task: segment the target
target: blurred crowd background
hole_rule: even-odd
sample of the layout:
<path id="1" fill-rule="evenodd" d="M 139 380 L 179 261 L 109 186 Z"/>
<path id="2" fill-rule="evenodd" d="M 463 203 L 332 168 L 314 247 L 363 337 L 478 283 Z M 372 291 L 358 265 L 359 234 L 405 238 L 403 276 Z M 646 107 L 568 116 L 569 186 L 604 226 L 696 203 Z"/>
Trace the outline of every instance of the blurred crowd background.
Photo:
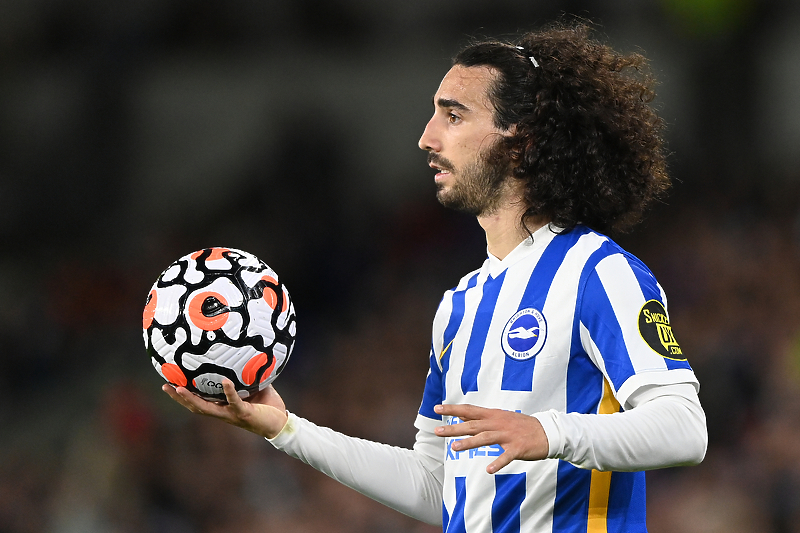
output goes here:
<path id="1" fill-rule="evenodd" d="M 139 321 L 149 288 L 161 271 L 181 255 L 208 246 L 236 247 L 256 254 L 282 275 L 299 313 L 297 348 L 276 386 L 293 412 L 352 435 L 410 447 L 427 367 L 430 324 L 441 294 L 486 257 L 482 232 L 473 219 L 442 210 L 434 199 L 433 175 L 416 143 L 432 110 L 430 99 L 457 49 L 472 36 L 511 36 L 569 13 L 594 21 L 599 36 L 621 50 L 644 52 L 661 82 L 657 102 L 667 122 L 673 192 L 634 233 L 617 239 L 649 265 L 667 291 L 675 333 L 701 381 L 710 437 L 708 456 L 700 466 L 648 473 L 649 528 L 653 532 L 800 532 L 800 173 L 800 4 L 792 0 L 457 1 L 271 0 L 1 0 L 0 13 L 0 367 L 6 398 L 0 405 L 0 533 L 431 532 L 435 531 L 344 488 L 245 432 L 188 413 L 167 398 L 144 350 Z"/>

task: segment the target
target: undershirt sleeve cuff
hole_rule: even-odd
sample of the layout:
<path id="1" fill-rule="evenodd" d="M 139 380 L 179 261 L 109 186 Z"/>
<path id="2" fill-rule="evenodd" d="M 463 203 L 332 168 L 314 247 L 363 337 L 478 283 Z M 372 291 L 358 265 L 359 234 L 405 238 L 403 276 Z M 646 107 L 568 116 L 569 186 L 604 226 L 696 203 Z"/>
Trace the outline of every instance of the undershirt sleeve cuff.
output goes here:
<path id="1" fill-rule="evenodd" d="M 537 413 L 532 415 L 540 422 L 547 438 L 549 447 L 548 458 L 558 458 L 563 452 L 565 441 L 563 434 L 556 420 L 557 411 L 553 410 Z"/>
<path id="2" fill-rule="evenodd" d="M 291 441 L 294 437 L 298 429 L 298 417 L 287 410 L 287 420 L 280 432 L 275 437 L 265 439 L 278 449 L 284 449 Z"/>

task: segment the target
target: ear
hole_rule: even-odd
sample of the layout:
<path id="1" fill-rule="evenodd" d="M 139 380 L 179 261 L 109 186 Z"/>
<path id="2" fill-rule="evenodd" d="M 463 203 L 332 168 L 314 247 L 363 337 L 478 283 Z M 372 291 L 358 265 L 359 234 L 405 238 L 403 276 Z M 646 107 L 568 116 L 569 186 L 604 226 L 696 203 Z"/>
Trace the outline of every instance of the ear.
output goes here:
<path id="1" fill-rule="evenodd" d="M 517 128 L 517 124 L 513 124 L 507 129 L 502 131 L 501 135 L 502 135 L 501 141 L 507 145 L 511 144 L 508 142 L 516 136 Z M 520 156 L 520 152 L 516 149 L 512 148 L 507 151 L 507 157 L 512 161 L 518 161 Z"/>
<path id="2" fill-rule="evenodd" d="M 516 138 L 517 125 L 512 125 L 508 130 L 507 138 L 510 140 L 513 139 L 512 143 L 508 143 L 512 145 L 508 152 L 510 161 L 512 162 L 513 166 L 518 166 L 521 162 L 523 151 L 529 143 L 523 138 Z"/>

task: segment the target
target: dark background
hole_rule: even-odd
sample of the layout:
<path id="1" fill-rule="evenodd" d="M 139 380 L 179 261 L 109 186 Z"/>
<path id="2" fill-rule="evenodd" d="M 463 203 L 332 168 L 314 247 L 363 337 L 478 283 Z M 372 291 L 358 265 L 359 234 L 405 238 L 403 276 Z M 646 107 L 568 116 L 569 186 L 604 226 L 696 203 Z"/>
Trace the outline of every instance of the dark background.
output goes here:
<path id="1" fill-rule="evenodd" d="M 441 294 L 486 256 L 482 232 L 473 219 L 444 211 L 435 201 L 432 173 L 415 144 L 431 112 L 431 98 L 457 49 L 472 36 L 510 36 L 570 13 L 595 21 L 599 35 L 621 50 L 645 52 L 660 80 L 658 104 L 669 125 L 670 168 L 676 184 L 668 200 L 655 208 L 637 231 L 618 240 L 651 267 L 668 294 L 675 333 L 701 381 L 710 437 L 709 454 L 701 466 L 648 473 L 649 527 L 656 532 L 800 532 L 800 153 L 800 6 L 792 0 L 461 1 L 183 0 L 2 0 L 0 4 L 0 364 L 5 400 L 0 405 L 0 532 L 354 532 L 435 531 L 372 502 L 277 452 L 260 438 L 186 412 L 169 401 L 145 353 L 139 326 L 144 299 L 157 275 L 177 257 L 206 246 L 227 246 L 251 251 L 276 269 L 292 294 L 298 313 L 298 341 L 291 360 L 276 386 L 295 413 L 350 434 L 409 447 L 427 366 L 430 324 Z"/>

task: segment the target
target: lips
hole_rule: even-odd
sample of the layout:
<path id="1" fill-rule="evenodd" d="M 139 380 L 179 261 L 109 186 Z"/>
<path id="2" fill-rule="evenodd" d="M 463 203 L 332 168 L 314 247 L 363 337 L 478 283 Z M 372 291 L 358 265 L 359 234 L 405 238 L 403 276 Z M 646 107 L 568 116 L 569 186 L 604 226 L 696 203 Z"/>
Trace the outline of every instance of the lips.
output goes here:
<path id="1" fill-rule="evenodd" d="M 448 167 L 433 163 L 429 163 L 429 166 L 435 170 L 436 170 L 443 173 L 450 173 L 451 169 Z"/>
<path id="2" fill-rule="evenodd" d="M 432 163 L 428 165 L 437 171 L 434 178 L 436 182 L 442 181 L 448 176 L 450 175 L 451 171 L 447 169 Z"/>
<path id="3" fill-rule="evenodd" d="M 435 170 L 437 170 L 436 178 L 439 179 L 451 173 L 453 169 L 452 165 L 442 157 L 432 153 L 429 153 L 428 158 L 428 165 Z"/>

